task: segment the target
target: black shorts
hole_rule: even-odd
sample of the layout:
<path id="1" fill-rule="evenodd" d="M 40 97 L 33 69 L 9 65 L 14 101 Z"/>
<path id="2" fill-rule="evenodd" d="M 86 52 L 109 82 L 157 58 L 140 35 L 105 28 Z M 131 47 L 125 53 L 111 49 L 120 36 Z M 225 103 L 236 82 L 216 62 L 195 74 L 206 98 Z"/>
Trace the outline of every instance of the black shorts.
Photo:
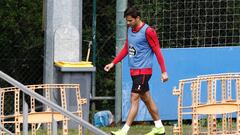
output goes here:
<path id="1" fill-rule="evenodd" d="M 137 75 L 135 76 L 131 76 L 133 83 L 132 88 L 132 92 L 137 93 L 141 92 L 145 92 L 149 90 L 149 85 L 148 83 L 151 77 L 151 75 Z"/>

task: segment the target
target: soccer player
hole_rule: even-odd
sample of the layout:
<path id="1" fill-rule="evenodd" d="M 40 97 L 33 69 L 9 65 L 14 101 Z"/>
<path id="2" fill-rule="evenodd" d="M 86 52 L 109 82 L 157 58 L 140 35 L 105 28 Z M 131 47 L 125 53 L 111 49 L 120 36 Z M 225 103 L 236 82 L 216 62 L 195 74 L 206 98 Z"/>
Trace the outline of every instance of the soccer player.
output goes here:
<path id="1" fill-rule="evenodd" d="M 165 134 L 165 129 L 163 125 L 159 116 L 157 107 L 152 98 L 149 91 L 149 86 L 148 82 L 152 75 L 152 71 L 153 55 L 155 54 L 158 62 L 161 68 L 162 73 L 161 79 L 164 83 L 168 80 L 168 76 L 166 70 L 163 57 L 160 48 L 160 44 L 157 37 L 156 31 L 148 25 L 141 20 L 139 11 L 134 7 L 130 7 L 125 10 L 124 15 L 126 19 L 128 27 L 127 34 L 127 38 L 124 47 L 113 61 L 105 66 L 104 70 L 108 72 L 112 68 L 126 56 L 128 55 L 129 64 L 131 77 L 133 82 L 131 93 L 131 106 L 126 123 L 121 130 L 110 132 L 114 135 L 126 135 L 137 113 L 139 105 L 139 101 L 140 99 L 144 102 L 148 109 L 153 119 L 155 124 L 155 128 L 146 135 Z"/>

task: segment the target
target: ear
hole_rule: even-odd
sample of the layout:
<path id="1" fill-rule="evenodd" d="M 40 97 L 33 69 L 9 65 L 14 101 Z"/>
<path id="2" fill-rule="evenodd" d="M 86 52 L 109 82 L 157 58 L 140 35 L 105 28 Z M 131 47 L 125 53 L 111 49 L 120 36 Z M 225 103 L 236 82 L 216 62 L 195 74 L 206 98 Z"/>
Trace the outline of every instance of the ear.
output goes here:
<path id="1" fill-rule="evenodd" d="M 136 19 L 138 22 L 140 20 L 140 16 L 137 16 Z"/>
<path id="2" fill-rule="evenodd" d="M 136 22 L 142 21 L 141 20 L 139 16 L 138 16 L 135 18 Z"/>

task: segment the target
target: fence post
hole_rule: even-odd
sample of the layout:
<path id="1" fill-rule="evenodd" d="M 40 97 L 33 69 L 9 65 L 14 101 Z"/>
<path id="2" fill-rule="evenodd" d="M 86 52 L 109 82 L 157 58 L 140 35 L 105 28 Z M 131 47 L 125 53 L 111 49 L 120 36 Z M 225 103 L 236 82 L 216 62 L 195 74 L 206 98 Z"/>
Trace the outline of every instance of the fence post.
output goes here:
<path id="1" fill-rule="evenodd" d="M 23 135 L 28 135 L 28 105 L 26 101 L 25 100 L 25 95 L 24 92 L 22 96 L 23 110 L 22 109 L 23 113 L 22 112 L 23 116 Z"/>
<path id="2" fill-rule="evenodd" d="M 118 54 L 123 47 L 124 44 L 126 39 L 126 23 L 124 19 L 124 12 L 127 6 L 127 0 L 117 0 L 116 7 L 116 55 Z M 118 65 L 116 65 L 115 85 L 115 123 L 119 123 L 121 119 L 121 109 L 122 103 L 121 105 L 122 99 L 122 67 L 120 62 Z"/>

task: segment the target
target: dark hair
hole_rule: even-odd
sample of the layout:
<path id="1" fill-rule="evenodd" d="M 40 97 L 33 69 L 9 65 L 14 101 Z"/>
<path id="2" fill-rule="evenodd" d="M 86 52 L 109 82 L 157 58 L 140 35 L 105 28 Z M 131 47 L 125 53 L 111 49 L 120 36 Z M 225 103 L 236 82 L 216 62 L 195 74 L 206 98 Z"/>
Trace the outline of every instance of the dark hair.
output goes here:
<path id="1" fill-rule="evenodd" d="M 136 7 L 128 7 L 124 12 L 124 18 L 128 16 L 130 16 L 134 18 L 137 18 L 137 16 L 140 16 L 140 13 Z"/>

